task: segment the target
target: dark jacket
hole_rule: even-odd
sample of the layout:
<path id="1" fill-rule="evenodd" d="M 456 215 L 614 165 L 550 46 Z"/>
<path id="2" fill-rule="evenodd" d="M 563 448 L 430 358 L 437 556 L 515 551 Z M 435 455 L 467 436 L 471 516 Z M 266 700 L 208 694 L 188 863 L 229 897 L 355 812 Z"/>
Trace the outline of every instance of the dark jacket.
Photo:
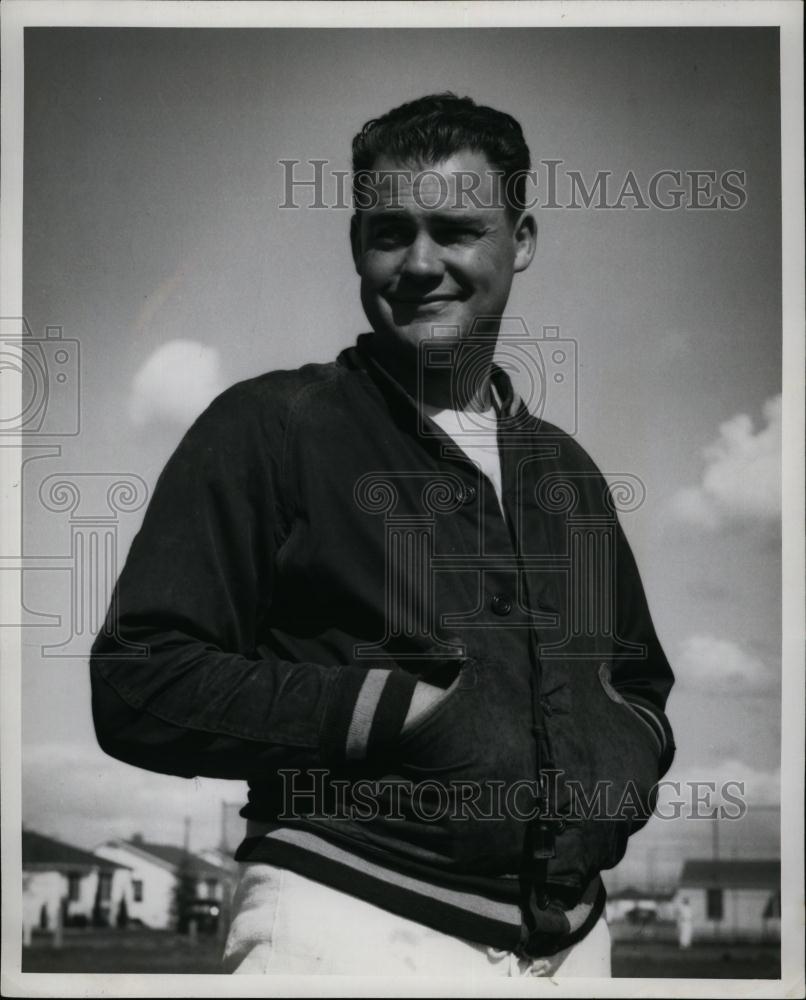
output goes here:
<path id="1" fill-rule="evenodd" d="M 284 866 L 456 936 L 535 954 L 551 954 L 585 935 L 603 909 L 604 893 L 598 873 L 622 859 L 628 838 L 650 815 L 653 785 L 672 763 L 673 741 L 663 709 L 674 678 L 653 629 L 637 568 L 615 513 L 615 494 L 575 439 L 528 414 L 501 370 L 496 370 L 505 519 L 490 482 L 372 359 L 363 337 L 333 363 L 267 374 L 231 387 L 195 422 L 164 469 L 124 567 L 91 659 L 94 719 L 99 743 L 112 756 L 158 772 L 247 779 L 249 834 L 235 856 Z M 403 736 L 401 729 L 418 676 L 451 691 Z"/>

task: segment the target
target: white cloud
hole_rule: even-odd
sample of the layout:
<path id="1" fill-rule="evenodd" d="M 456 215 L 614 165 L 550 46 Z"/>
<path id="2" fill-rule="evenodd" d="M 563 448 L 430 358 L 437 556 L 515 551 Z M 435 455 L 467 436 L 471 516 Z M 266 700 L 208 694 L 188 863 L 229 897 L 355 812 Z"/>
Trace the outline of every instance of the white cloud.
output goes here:
<path id="1" fill-rule="evenodd" d="M 679 654 L 674 663 L 675 674 L 681 686 L 703 687 L 709 691 L 718 692 L 728 691 L 734 694 L 763 691 L 771 687 L 773 679 L 772 672 L 763 662 L 732 641 L 708 635 L 698 634 L 685 639 L 681 644 Z"/>
<path id="2" fill-rule="evenodd" d="M 717 790 L 713 800 L 715 804 L 719 804 L 725 791 L 735 796 L 740 795 L 749 806 L 780 805 L 781 772 L 780 767 L 770 768 L 762 768 L 735 758 L 729 758 L 699 765 L 691 764 L 673 767 L 666 777 L 670 780 L 694 784 L 708 782 L 716 784 Z"/>
<path id="3" fill-rule="evenodd" d="M 165 421 L 187 427 L 225 387 L 221 374 L 219 353 L 216 349 L 191 340 L 176 339 L 163 344 L 154 351 L 135 374 L 132 381 L 128 407 L 129 417 L 135 426 L 144 426 L 153 421 Z"/>
<path id="4" fill-rule="evenodd" d="M 739 414 L 720 425 L 718 439 L 703 449 L 705 468 L 700 486 L 683 488 L 672 498 L 671 509 L 678 519 L 707 528 L 715 528 L 729 520 L 759 521 L 768 522 L 779 519 L 781 508 L 781 395 L 765 402 L 763 409 L 765 424 L 757 432 L 749 414 Z"/>
<path id="5" fill-rule="evenodd" d="M 139 831 L 147 841 L 181 844 L 184 831 L 184 816 L 191 816 L 191 849 L 201 849 L 217 845 L 221 834 L 221 802 L 246 802 L 246 786 L 239 782 L 210 779 L 185 779 L 151 772 L 118 762 L 96 747 L 52 742 L 24 746 L 22 758 L 23 784 L 23 820 L 34 830 L 89 850 L 114 837 L 128 838 Z"/>

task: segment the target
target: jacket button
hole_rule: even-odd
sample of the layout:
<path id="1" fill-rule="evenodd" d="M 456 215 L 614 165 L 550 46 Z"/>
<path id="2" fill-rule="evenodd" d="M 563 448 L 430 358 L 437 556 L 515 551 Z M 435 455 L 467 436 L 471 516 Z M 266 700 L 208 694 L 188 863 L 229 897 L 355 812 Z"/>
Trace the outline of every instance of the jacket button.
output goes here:
<path id="1" fill-rule="evenodd" d="M 536 895 L 536 904 L 540 910 L 544 910 L 548 908 L 550 901 L 548 895 L 544 892 L 538 892 Z"/>
<path id="2" fill-rule="evenodd" d="M 510 614 L 512 610 L 512 603 L 508 598 L 500 594 L 496 594 L 492 599 L 491 606 L 494 613 L 499 616 L 506 616 Z"/>
<path id="3" fill-rule="evenodd" d="M 458 492 L 458 498 L 462 504 L 469 504 L 474 502 L 477 496 L 477 488 L 471 484 L 469 484 L 462 487 Z"/>

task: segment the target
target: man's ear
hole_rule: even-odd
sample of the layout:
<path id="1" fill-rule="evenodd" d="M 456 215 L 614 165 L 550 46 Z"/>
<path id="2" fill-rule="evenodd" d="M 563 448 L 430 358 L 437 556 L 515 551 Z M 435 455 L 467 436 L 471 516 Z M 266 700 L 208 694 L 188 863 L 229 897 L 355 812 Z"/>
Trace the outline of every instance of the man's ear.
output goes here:
<path id="1" fill-rule="evenodd" d="M 520 272 L 526 269 L 532 261 L 536 249 L 537 229 L 537 223 L 535 217 L 528 213 L 523 213 L 518 219 L 514 229 L 513 237 L 515 245 L 515 251 L 514 272 Z"/>
<path id="2" fill-rule="evenodd" d="M 355 268 L 359 276 L 361 272 L 359 263 L 361 254 L 361 221 L 358 213 L 354 213 L 351 219 L 350 228 L 350 237 L 351 249 Z"/>

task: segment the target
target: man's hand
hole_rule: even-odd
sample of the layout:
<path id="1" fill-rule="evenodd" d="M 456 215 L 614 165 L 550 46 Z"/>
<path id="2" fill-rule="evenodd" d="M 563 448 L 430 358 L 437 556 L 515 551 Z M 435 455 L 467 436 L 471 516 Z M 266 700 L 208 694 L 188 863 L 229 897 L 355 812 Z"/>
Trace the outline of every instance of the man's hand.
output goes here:
<path id="1" fill-rule="evenodd" d="M 447 689 L 441 688 L 422 681 L 418 681 L 414 690 L 408 711 L 400 735 L 405 735 L 415 724 L 450 693 L 458 683 L 458 677 Z"/>

